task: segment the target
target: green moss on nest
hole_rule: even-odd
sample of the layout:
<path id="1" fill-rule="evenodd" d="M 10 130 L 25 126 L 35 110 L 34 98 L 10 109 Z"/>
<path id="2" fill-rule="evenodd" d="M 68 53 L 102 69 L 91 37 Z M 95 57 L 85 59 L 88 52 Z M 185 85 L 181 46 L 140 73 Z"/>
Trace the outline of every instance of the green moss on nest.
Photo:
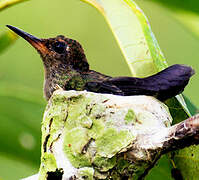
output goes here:
<path id="1" fill-rule="evenodd" d="M 67 132 L 65 138 L 65 144 L 68 145 L 73 153 L 76 154 L 78 153 L 81 154 L 84 147 L 88 142 L 90 138 L 89 137 L 87 133 L 88 132 L 86 128 L 78 127 L 76 128 L 74 128 Z"/>
<path id="2" fill-rule="evenodd" d="M 85 128 L 91 128 L 91 127 L 93 123 L 91 118 L 85 115 L 79 118 L 81 118 L 81 126 Z"/>
<path id="3" fill-rule="evenodd" d="M 129 169 L 128 168 L 130 164 L 129 162 L 122 157 L 120 157 L 119 159 L 118 157 L 117 164 L 116 170 L 117 168 L 117 170 L 120 174 L 124 172 L 125 169 Z"/>
<path id="4" fill-rule="evenodd" d="M 40 172 L 39 180 L 43 180 L 46 179 L 47 173 L 49 171 L 55 171 L 57 167 L 56 161 L 54 155 L 50 153 L 44 153 L 41 159 L 41 163 Z"/>
<path id="5" fill-rule="evenodd" d="M 96 141 L 97 148 L 97 152 L 100 156 L 105 157 L 111 158 L 112 157 L 121 150 L 129 145 L 133 138 L 132 134 L 127 130 L 123 130 L 119 131 L 113 128 L 109 128 L 104 131 L 104 133 L 100 136 L 102 137 L 97 138 Z"/>
<path id="6" fill-rule="evenodd" d="M 102 134 L 103 131 L 105 126 L 103 122 L 100 118 L 97 121 L 94 116 L 95 116 L 105 110 L 101 108 L 102 107 L 97 104 L 93 104 L 91 107 L 91 102 L 90 98 L 86 98 L 81 96 L 80 96 L 73 98 L 72 96 L 70 99 L 70 104 L 68 108 L 69 115 L 66 122 L 65 127 L 65 131 L 64 150 L 67 156 L 74 167 L 79 168 L 87 166 L 91 166 L 91 162 L 90 162 L 92 158 L 90 154 L 88 153 L 82 153 L 84 147 L 88 144 L 91 139 L 95 139 Z M 81 107 L 78 105 L 81 104 Z"/>
<path id="7" fill-rule="evenodd" d="M 124 119 L 126 124 L 133 123 L 137 122 L 136 121 L 136 116 L 133 110 L 131 109 L 129 109 Z"/>
<path id="8" fill-rule="evenodd" d="M 96 155 L 93 161 L 94 166 L 95 165 L 98 170 L 100 170 L 100 172 L 105 172 L 113 168 L 116 164 L 116 157 L 108 158 L 102 157 L 97 155 L 97 157 Z"/>
<path id="9" fill-rule="evenodd" d="M 95 164 L 96 168 L 101 171 L 107 171 L 115 166 L 116 162 L 114 155 L 124 148 L 129 145 L 133 138 L 131 133 L 127 130 L 120 130 L 120 131 L 113 127 L 109 127 L 108 123 L 105 119 L 105 106 L 99 103 L 104 101 L 104 98 L 96 100 L 98 103 L 91 102 L 91 98 L 86 98 L 82 96 L 74 97 L 76 98 L 71 97 L 70 102 L 68 108 L 68 114 L 67 120 L 65 126 L 65 131 L 64 150 L 68 158 L 74 167 L 78 168 L 82 168 L 86 166 L 91 166 L 91 161 Z M 95 143 L 94 151 L 96 151 L 94 154 L 90 153 L 83 153 L 83 148 L 89 145 L 91 138 Z M 133 112 L 129 110 L 129 114 L 128 119 L 133 118 Z M 81 107 L 79 106 L 81 103 Z"/>
<path id="10" fill-rule="evenodd" d="M 66 133 L 64 143 L 64 150 L 72 165 L 77 168 L 87 166 L 91 166 L 90 158 L 85 154 L 82 153 L 83 149 L 89 141 L 90 138 L 89 137 L 87 133 L 87 129 L 85 128 L 78 127 L 72 129 Z"/>
<path id="11" fill-rule="evenodd" d="M 103 134 L 105 127 L 106 127 L 104 122 L 99 120 L 93 120 L 93 124 L 92 127 L 88 132 L 90 137 L 93 137 L 91 138 L 96 139 Z"/>
<path id="12" fill-rule="evenodd" d="M 77 168 L 86 167 L 92 166 L 91 165 L 90 157 L 86 154 L 82 154 L 76 153 L 76 154 L 71 150 L 70 145 L 66 144 L 65 143 L 63 148 L 64 152 L 72 165 Z"/>
<path id="13" fill-rule="evenodd" d="M 119 152 L 124 152 L 125 149 L 130 146 L 136 132 L 137 128 L 143 128 L 143 126 L 148 127 L 147 125 L 149 125 L 157 123 L 152 113 L 145 111 L 135 115 L 134 110 L 132 109 L 110 107 L 107 108 L 104 103 L 107 98 L 90 93 L 68 92 L 60 91 L 59 93 L 55 93 L 51 101 L 51 105 L 47 107 L 42 129 L 43 148 L 46 141 L 46 152 L 50 152 L 50 148 L 53 147 L 53 143 L 60 139 L 59 144 L 64 140 L 63 146 L 63 150 L 67 158 L 71 164 L 79 173 L 80 178 L 89 180 L 94 178 L 105 179 L 120 179 L 121 175 L 125 175 L 135 177 L 144 170 L 143 162 L 141 167 L 137 164 L 133 164 L 127 161 L 123 155 Z M 43 152 L 42 159 L 43 166 L 41 166 L 41 170 L 43 170 L 43 178 L 48 169 L 52 171 L 56 169 L 56 162 L 54 156 L 52 156 Z M 50 163 L 53 165 L 46 168 L 46 163 Z"/>
<path id="14" fill-rule="evenodd" d="M 67 102 L 69 103 L 68 110 L 69 113 L 68 114 L 67 121 L 65 127 L 66 128 L 69 130 L 76 127 L 82 127 L 82 124 L 85 127 L 87 123 L 88 128 L 90 128 L 89 125 L 89 123 L 91 127 L 92 123 L 92 120 L 84 117 L 87 117 L 87 110 L 86 108 L 89 103 L 90 105 L 90 101 L 92 101 L 88 98 L 84 98 L 80 95 L 81 96 L 70 97 L 69 100 L 71 102 Z"/>
<path id="15" fill-rule="evenodd" d="M 81 179 L 88 180 L 93 180 L 94 178 L 93 179 L 94 175 L 94 169 L 89 167 L 86 167 L 79 169 L 79 173 L 78 173 Z"/>

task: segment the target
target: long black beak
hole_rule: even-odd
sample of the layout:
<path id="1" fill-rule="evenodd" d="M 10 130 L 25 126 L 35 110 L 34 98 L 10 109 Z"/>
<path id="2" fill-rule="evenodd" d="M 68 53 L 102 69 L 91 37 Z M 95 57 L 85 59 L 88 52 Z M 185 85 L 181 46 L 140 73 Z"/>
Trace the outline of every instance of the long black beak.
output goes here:
<path id="1" fill-rule="evenodd" d="M 42 40 L 36 37 L 21 30 L 15 27 L 10 25 L 6 25 L 7 27 L 23 38 L 27 41 L 37 50 L 41 53 L 42 53 L 42 54 L 47 52 L 48 50 L 46 46 L 44 44 Z"/>

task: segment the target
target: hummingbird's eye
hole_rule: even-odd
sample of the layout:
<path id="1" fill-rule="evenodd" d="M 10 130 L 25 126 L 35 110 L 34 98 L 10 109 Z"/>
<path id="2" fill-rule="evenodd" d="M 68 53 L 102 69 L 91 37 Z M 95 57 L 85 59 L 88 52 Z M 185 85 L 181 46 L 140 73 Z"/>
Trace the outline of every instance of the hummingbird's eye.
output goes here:
<path id="1" fill-rule="evenodd" d="M 60 54 L 61 54 L 65 51 L 66 45 L 64 42 L 57 42 L 52 45 L 53 50 Z"/>

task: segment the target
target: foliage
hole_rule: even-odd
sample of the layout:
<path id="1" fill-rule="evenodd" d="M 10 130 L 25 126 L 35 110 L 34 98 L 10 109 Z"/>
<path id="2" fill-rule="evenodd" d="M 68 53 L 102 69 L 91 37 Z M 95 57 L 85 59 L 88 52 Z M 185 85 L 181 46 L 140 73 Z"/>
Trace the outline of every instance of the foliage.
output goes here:
<path id="1" fill-rule="evenodd" d="M 4 10 L 4 9 L 16 4 L 17 3 L 23 2 L 24 1 L 28 1 L 26 0 L 1 0 L 0 3 L 0 11 Z"/>
<path id="2" fill-rule="evenodd" d="M 0 43 L 1 41 L 0 48 L 0 53 L 1 53 L 10 45 L 14 42 L 17 38 L 16 34 L 13 33 L 9 31 L 6 32 L 0 36 Z"/>
<path id="3" fill-rule="evenodd" d="M 40 148 L 40 124 L 33 124 L 39 118 L 43 110 L 43 105 L 40 101 L 36 101 L 30 98 L 35 96 L 35 93 L 22 86 L 13 83 L 11 84 L 7 82 L 0 81 L 0 124 L 0 143 L 1 141 L 0 150 L 0 160 L 1 158 L 0 167 L 1 167 L 0 176 L 10 179 L 18 178 L 17 174 L 21 173 L 21 177 L 29 175 L 37 171 L 37 166 L 39 165 L 39 161 L 40 151 L 38 151 Z M 10 31 L 6 31 L 0 35 L 0 54 L 4 52 L 7 48 L 15 42 L 18 36 L 14 33 Z M 0 12 L 6 8 L 25 0 L 0 0 Z M 2 176 L 4 171 L 8 172 L 7 169 L 12 173 Z"/>
<path id="4" fill-rule="evenodd" d="M 161 4 L 171 9 L 174 17 L 183 24 L 186 28 L 192 32 L 198 37 L 199 37 L 199 26 L 198 22 L 199 18 L 199 10 L 198 5 L 199 7 L 199 2 L 196 0 L 183 1 L 179 0 L 171 1 L 173 0 L 151 0 L 153 1 Z"/>

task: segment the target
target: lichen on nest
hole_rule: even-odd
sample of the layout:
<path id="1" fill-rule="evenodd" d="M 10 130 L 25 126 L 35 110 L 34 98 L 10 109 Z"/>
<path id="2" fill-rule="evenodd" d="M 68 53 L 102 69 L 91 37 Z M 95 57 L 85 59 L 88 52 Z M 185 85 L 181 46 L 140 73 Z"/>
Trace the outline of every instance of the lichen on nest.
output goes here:
<path id="1" fill-rule="evenodd" d="M 67 91 L 57 90 L 50 100 L 45 113 L 42 125 L 42 142 L 43 146 L 42 153 L 42 161 L 40 169 L 40 179 L 44 178 L 49 170 L 54 171 L 58 168 L 63 168 L 63 176 L 68 177 L 66 173 L 68 166 L 70 166 L 76 174 L 76 178 L 83 179 L 94 179 L 92 178 L 108 179 L 112 177 L 120 177 L 124 172 L 131 177 L 135 177 L 143 171 L 143 163 L 142 165 L 134 163 L 132 157 L 127 157 L 125 153 L 131 149 L 136 138 L 141 132 L 153 131 L 160 128 L 165 128 L 165 124 L 169 124 L 171 122 L 171 118 L 167 108 L 165 105 L 154 98 L 145 96 L 124 97 L 105 94 L 99 94 L 82 91 Z M 55 155 L 55 150 L 57 152 L 58 144 L 62 146 L 60 154 L 62 154 L 67 160 L 67 164 L 61 163 L 59 157 Z M 49 166 L 49 158 L 54 160 L 53 166 Z M 153 106 L 150 106 L 152 102 Z"/>

